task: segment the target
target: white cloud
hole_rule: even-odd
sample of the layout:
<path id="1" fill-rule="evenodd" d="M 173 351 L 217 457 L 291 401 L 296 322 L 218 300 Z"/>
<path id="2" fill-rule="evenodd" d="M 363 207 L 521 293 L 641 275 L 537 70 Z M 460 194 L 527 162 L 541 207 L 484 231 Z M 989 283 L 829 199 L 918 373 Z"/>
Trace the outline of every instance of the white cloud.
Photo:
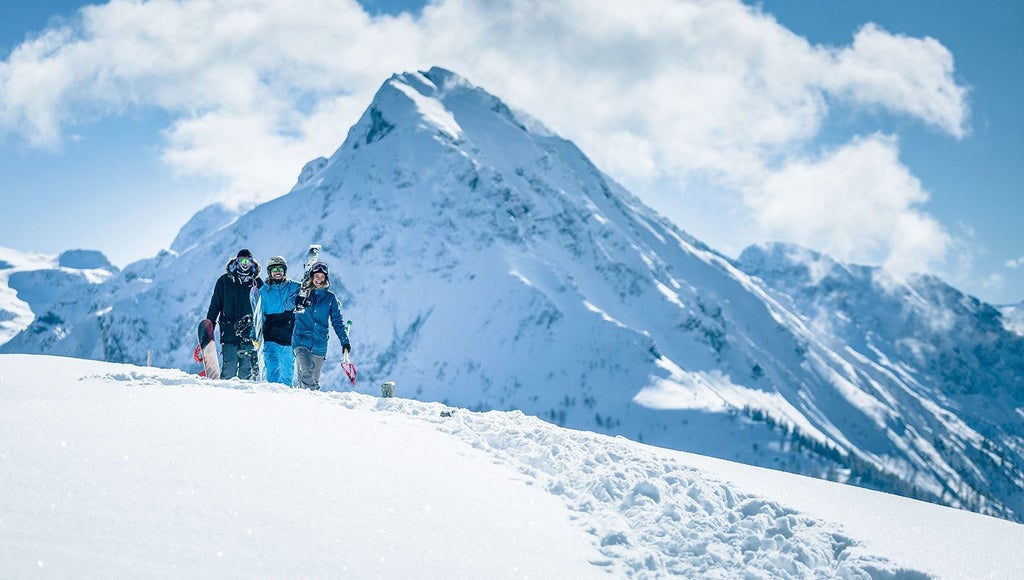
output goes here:
<path id="1" fill-rule="evenodd" d="M 750 222 L 811 247 L 840 252 L 839 258 L 876 254 L 892 265 L 931 263 L 947 246 L 942 228 L 924 212 L 921 187 L 897 160 L 896 142 L 877 138 L 855 140 L 814 162 L 797 156 L 814 146 L 833 99 L 857 107 L 881 108 L 934 125 L 954 136 L 964 135 L 967 116 L 965 89 L 955 84 L 951 54 L 937 41 L 889 34 L 875 26 L 864 26 L 850 47 L 815 47 L 764 14 L 737 1 L 650 0 L 632 4 L 591 0 L 524 0 L 510 4 L 483 0 L 439 0 L 426 6 L 419 17 L 369 17 L 354 0 L 196 0 L 153 2 L 115 1 L 81 10 L 79 18 L 17 47 L 0 67 L 0 133 L 17 133 L 34 146 L 58 145 L 66 132 L 101 116 L 157 108 L 170 116 L 161 158 L 177 171 L 225 182 L 225 196 L 266 199 L 288 191 L 304 161 L 333 151 L 381 83 L 393 73 L 440 65 L 451 69 L 533 115 L 576 143 L 601 166 L 641 194 L 667 201 L 658 208 L 673 217 L 692 215 L 686 184 L 712 184 L 727 216 L 745 207 L 751 214 L 738 221 L 680 224 L 712 233 L 707 242 L 758 241 L 736 223 Z M 860 203 L 844 202 L 823 171 L 848 171 L 870 157 L 885 162 L 869 183 L 857 178 Z M 823 186 L 829 199 L 848 206 L 849 217 L 826 219 L 832 227 L 813 227 L 786 201 L 813 207 Z M 872 218 L 859 238 L 850 220 L 856 216 Z M 878 221 L 870 208 L 895 210 L 894 214 Z M 763 200 L 740 192 L 765 191 Z M 668 194 L 665 183 L 684 194 Z"/>
<path id="2" fill-rule="evenodd" d="M 760 187 L 749 191 L 745 199 L 766 235 L 814 247 L 844 260 L 865 263 L 883 263 L 896 273 L 927 272 L 945 257 L 952 237 L 932 218 L 919 209 L 928 198 L 920 183 L 899 160 L 896 139 L 878 135 L 856 140 L 817 159 L 794 159 L 775 172 L 768 174 Z"/>
<path id="3" fill-rule="evenodd" d="M 1024 255 L 1022 257 L 1015 259 L 1008 260 L 1005 264 L 1005 268 L 1015 269 L 1019 267 L 1024 266 Z"/>
<path id="4" fill-rule="evenodd" d="M 968 110 L 966 104 L 967 89 L 958 85 L 953 78 L 954 66 L 953 56 L 942 44 L 932 38 L 916 39 L 888 33 L 873 24 L 868 24 L 857 33 L 852 46 L 835 53 L 835 65 L 827 70 L 822 85 L 838 94 L 864 104 L 878 104 L 894 111 L 908 114 L 932 124 L 957 137 L 965 135 Z"/>

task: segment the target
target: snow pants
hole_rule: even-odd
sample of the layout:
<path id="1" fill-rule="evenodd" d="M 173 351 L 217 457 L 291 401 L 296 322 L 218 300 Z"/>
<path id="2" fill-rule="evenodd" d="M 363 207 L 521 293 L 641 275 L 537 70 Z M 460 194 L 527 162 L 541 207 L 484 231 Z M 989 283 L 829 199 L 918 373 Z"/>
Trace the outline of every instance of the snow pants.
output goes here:
<path id="1" fill-rule="evenodd" d="M 298 374 L 296 386 L 313 390 L 319 390 L 320 386 L 319 382 L 322 368 L 326 357 L 315 355 L 308 347 L 294 347 L 294 353 Z"/>
<path id="2" fill-rule="evenodd" d="M 244 379 L 251 379 L 252 367 L 255 352 L 251 350 L 239 350 L 239 344 L 226 343 L 222 343 L 221 372 L 221 379 L 228 379 L 236 377 Z"/>
<path id="3" fill-rule="evenodd" d="M 267 340 L 264 344 L 264 362 L 266 373 L 266 381 L 273 383 L 278 383 L 292 387 L 295 361 L 295 357 L 291 345 L 283 345 Z"/>

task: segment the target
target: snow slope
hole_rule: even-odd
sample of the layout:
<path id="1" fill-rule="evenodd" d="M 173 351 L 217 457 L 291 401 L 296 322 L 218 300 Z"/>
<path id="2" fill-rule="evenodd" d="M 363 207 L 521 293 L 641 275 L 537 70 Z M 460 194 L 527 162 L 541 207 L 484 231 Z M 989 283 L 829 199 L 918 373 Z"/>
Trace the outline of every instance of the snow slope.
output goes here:
<path id="1" fill-rule="evenodd" d="M 404 399 L 382 399 L 355 393 L 313 393 L 239 381 L 206 381 L 180 371 L 43 356 L 0 355 L 0 540 L 0 567 L 11 577 L 90 576 L 436 578 L 627 577 L 870 578 L 1008 578 L 1024 576 L 1024 525 L 856 488 L 558 427 L 517 412 L 479 412 Z"/>

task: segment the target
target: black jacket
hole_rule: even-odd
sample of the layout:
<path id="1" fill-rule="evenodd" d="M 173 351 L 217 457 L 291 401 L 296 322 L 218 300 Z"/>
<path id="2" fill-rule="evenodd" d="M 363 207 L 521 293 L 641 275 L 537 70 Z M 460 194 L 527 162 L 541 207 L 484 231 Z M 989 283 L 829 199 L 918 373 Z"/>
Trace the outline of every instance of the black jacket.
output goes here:
<path id="1" fill-rule="evenodd" d="M 248 281 L 244 281 L 233 273 L 233 264 L 229 263 L 228 272 L 222 275 L 216 282 L 206 318 L 220 325 L 221 343 L 240 344 L 240 339 L 235 332 L 235 323 L 246 315 L 252 315 L 252 308 L 250 300 L 250 292 L 254 285 L 257 289 L 262 286 L 262 281 L 257 275 Z"/>
<path id="2" fill-rule="evenodd" d="M 293 311 L 266 315 L 263 330 L 263 339 L 268 342 L 274 342 L 281 345 L 290 346 L 293 332 L 295 316 Z"/>

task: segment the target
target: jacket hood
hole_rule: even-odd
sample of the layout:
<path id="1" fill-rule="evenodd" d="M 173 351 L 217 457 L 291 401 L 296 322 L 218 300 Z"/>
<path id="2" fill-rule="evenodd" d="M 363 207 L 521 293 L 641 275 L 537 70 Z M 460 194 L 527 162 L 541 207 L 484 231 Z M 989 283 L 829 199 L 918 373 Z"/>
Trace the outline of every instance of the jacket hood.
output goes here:
<path id="1" fill-rule="evenodd" d="M 252 259 L 253 267 L 252 272 L 245 274 L 239 272 L 237 263 L 238 257 L 234 257 L 228 261 L 225 267 L 226 272 L 238 280 L 245 282 L 251 281 L 259 277 L 261 270 L 260 264 L 254 259 Z"/>

